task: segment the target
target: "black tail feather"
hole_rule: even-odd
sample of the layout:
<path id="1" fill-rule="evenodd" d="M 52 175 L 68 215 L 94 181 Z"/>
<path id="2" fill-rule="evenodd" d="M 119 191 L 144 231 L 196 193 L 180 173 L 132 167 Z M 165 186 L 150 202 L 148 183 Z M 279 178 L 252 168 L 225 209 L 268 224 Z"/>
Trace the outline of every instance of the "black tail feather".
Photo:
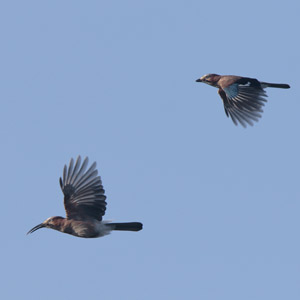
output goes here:
<path id="1" fill-rule="evenodd" d="M 143 228 L 143 224 L 139 222 L 129 222 L 125 223 L 109 223 L 105 225 L 108 226 L 112 228 L 112 230 L 127 231 L 139 231 Z"/>
<path id="2" fill-rule="evenodd" d="M 267 86 L 265 87 L 280 88 L 287 89 L 291 87 L 287 84 L 283 84 L 271 83 L 261 82 L 261 84 Z"/>

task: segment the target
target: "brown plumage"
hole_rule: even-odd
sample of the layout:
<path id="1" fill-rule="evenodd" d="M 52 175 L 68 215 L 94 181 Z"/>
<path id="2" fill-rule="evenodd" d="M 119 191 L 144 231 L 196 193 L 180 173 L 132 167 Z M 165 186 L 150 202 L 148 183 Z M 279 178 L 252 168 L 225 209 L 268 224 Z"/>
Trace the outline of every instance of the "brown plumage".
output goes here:
<path id="1" fill-rule="evenodd" d="M 64 195 L 64 204 L 66 212 L 66 218 L 60 217 L 51 217 L 40 224 L 31 229 L 27 234 L 31 233 L 41 228 L 50 228 L 79 237 L 90 238 L 100 237 L 109 234 L 112 230 L 131 231 L 138 231 L 142 229 L 143 225 L 139 222 L 119 223 L 110 223 L 106 221 L 102 221 L 106 208 L 106 198 L 101 179 L 96 168 L 96 162 L 94 162 L 86 172 L 89 158 L 85 158 L 81 166 L 81 158 L 79 155 L 74 165 L 73 157 L 70 161 L 69 168 L 65 164 L 63 171 L 63 178 L 60 178 L 59 182 Z"/>
<path id="2" fill-rule="evenodd" d="M 261 82 L 256 79 L 252 78 L 230 75 L 206 74 L 195 82 L 203 82 L 207 84 L 219 88 L 218 92 L 223 102 L 226 115 L 231 118 L 236 126 L 239 122 L 244 128 L 248 125 L 253 125 L 253 121 L 258 121 L 263 111 L 262 108 L 267 100 L 267 95 L 264 89 L 268 87 L 286 89 L 291 87 L 287 84 L 282 84 Z"/>

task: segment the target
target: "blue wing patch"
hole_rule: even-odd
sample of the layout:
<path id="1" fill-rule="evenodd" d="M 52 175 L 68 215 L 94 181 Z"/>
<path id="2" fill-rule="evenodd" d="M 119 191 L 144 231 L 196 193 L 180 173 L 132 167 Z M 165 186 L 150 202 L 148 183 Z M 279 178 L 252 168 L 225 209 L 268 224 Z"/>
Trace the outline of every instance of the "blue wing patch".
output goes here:
<path id="1" fill-rule="evenodd" d="M 238 94 L 239 90 L 238 88 L 239 84 L 235 83 L 225 88 L 222 89 L 225 91 L 226 95 L 229 99 L 235 98 Z"/>

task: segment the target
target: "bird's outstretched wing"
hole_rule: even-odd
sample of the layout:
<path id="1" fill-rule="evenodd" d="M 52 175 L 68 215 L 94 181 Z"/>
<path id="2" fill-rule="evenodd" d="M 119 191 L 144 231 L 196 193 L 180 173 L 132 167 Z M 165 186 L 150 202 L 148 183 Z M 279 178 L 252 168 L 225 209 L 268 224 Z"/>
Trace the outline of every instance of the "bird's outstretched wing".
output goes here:
<path id="1" fill-rule="evenodd" d="M 84 220 L 89 219 L 94 219 L 101 221 L 106 209 L 106 198 L 102 183 L 100 176 L 97 176 L 98 172 L 96 169 L 96 162 L 93 163 L 87 171 L 86 171 L 88 164 L 88 158 L 86 157 L 81 166 L 81 158 L 79 155 L 74 165 L 73 157 L 70 161 L 68 168 L 65 164 L 63 171 L 63 178 L 60 178 L 60 185 L 64 195 L 64 203 L 66 214 L 68 219 Z"/>
<path id="2" fill-rule="evenodd" d="M 263 111 L 262 108 L 267 100 L 266 101 L 267 94 L 263 89 L 259 81 L 255 79 L 243 77 L 232 84 L 228 86 L 224 87 L 221 86 L 218 92 L 222 99 L 223 100 L 225 112 L 228 117 L 230 116 L 235 125 L 239 123 L 244 127 L 248 125 L 253 125 L 253 121 L 258 121 Z"/>

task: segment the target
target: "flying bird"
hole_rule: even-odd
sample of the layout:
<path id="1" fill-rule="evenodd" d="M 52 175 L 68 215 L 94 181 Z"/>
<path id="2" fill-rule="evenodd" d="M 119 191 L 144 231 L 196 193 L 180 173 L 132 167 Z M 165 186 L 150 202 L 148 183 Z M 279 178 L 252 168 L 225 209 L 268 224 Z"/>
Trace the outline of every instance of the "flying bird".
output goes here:
<path id="1" fill-rule="evenodd" d="M 261 82 L 256 79 L 252 78 L 230 75 L 207 74 L 196 80 L 196 82 L 202 82 L 217 88 L 220 96 L 223 101 L 225 112 L 228 118 L 230 116 L 236 126 L 239 122 L 244 128 L 248 125 L 253 125 L 253 121 L 258 121 L 263 111 L 262 108 L 267 100 L 267 95 L 264 89 L 268 87 L 287 89 L 291 87 L 287 84 L 282 84 Z"/>
<path id="2" fill-rule="evenodd" d="M 101 237 L 108 234 L 113 230 L 128 231 L 138 231 L 142 229 L 143 225 L 139 222 L 117 223 L 113 223 L 101 220 L 106 210 L 106 198 L 101 179 L 96 168 L 96 162 L 93 163 L 87 171 L 88 159 L 86 156 L 81 166 L 81 158 L 79 155 L 74 165 L 73 157 L 70 161 L 68 168 L 65 164 L 63 171 L 63 178 L 59 179 L 60 186 L 64 195 L 64 205 L 66 213 L 66 218 L 57 216 L 48 218 L 42 223 L 32 228 L 27 234 L 29 234 L 41 228 L 50 228 L 65 233 L 84 238 L 92 238 Z"/>

